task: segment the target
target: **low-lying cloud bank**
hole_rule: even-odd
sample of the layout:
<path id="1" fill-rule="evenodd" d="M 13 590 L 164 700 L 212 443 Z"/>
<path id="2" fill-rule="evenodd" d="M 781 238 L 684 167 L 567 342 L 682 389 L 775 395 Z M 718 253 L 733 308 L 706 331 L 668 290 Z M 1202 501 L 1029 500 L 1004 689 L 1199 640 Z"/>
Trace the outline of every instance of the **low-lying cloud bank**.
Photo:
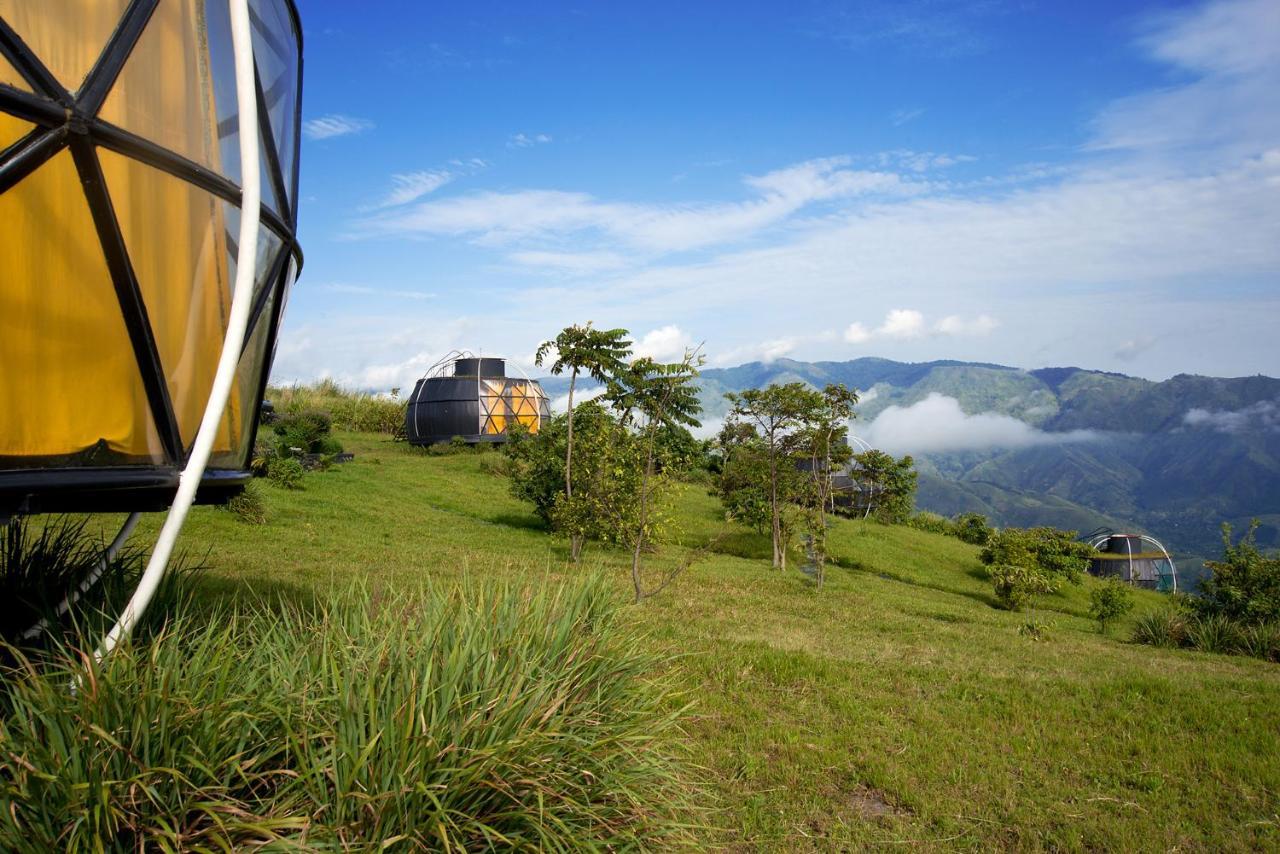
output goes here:
<path id="1" fill-rule="evenodd" d="M 964 412 L 958 400 L 935 392 L 911 406 L 890 406 L 884 410 L 858 435 L 875 447 L 893 454 L 1015 449 L 1035 446 L 1099 440 L 1102 435 L 1094 431 L 1045 432 L 1011 416 L 990 412 L 971 415 Z"/>
<path id="2" fill-rule="evenodd" d="M 1237 434 L 1268 432 L 1280 432 L 1280 400 L 1275 401 L 1262 401 L 1238 410 L 1211 410 L 1203 408 L 1193 408 L 1184 415 L 1183 422 L 1187 427 L 1209 429 L 1222 433 Z"/>

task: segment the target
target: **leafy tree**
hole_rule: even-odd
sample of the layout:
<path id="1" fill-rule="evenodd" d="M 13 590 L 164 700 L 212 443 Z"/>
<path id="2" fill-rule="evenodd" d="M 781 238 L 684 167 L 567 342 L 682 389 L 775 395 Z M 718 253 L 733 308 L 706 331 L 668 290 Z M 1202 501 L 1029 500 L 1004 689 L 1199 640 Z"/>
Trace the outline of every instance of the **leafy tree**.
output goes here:
<path id="1" fill-rule="evenodd" d="M 1132 589 L 1130 585 L 1116 578 L 1111 578 L 1095 585 L 1091 591 L 1089 613 L 1092 618 L 1098 622 L 1100 633 L 1106 634 L 1108 623 L 1126 615 L 1134 606 Z"/>
<path id="2" fill-rule="evenodd" d="M 626 369 L 625 359 L 629 356 L 631 342 L 625 329 L 598 330 L 589 322 L 584 325 L 573 325 L 565 328 L 553 339 L 542 343 L 536 351 L 535 362 L 540 368 L 554 351 L 554 358 L 548 369 L 554 376 L 568 371 L 570 376 L 567 413 L 564 479 L 566 499 L 573 499 L 572 467 L 574 454 L 574 395 L 578 376 L 583 372 L 602 384 L 609 384 Z M 581 538 L 571 537 L 571 557 L 576 562 L 580 555 L 582 543 Z"/>
<path id="3" fill-rule="evenodd" d="M 681 362 L 664 364 L 647 357 L 634 360 L 627 369 L 616 376 L 610 394 L 620 412 L 623 425 L 637 425 L 643 452 L 643 462 L 637 508 L 633 522 L 631 574 L 636 602 L 659 591 L 675 578 L 672 572 L 654 589 L 646 592 L 641 577 L 642 555 L 650 539 L 652 510 L 654 494 L 665 481 L 666 476 L 659 473 L 659 462 L 662 450 L 658 443 L 662 432 L 699 425 L 697 417 L 701 410 L 696 384 L 699 368 L 705 362 L 697 350 L 687 350 Z"/>
<path id="4" fill-rule="evenodd" d="M 985 515 L 972 512 L 960 513 L 952 520 L 956 537 L 967 543 L 975 545 L 986 545 L 994 532 Z"/>
<path id="5" fill-rule="evenodd" d="M 812 409 L 810 421 L 806 427 L 808 448 L 807 457 L 808 487 L 806 504 L 808 509 L 810 545 L 815 568 L 815 583 L 820 590 L 825 579 L 827 525 L 827 509 L 832 500 L 833 474 L 850 461 L 852 452 L 847 443 L 848 422 L 854 415 L 854 408 L 858 399 L 857 394 L 841 384 L 830 384 L 822 391 L 820 404 Z"/>
<path id="6" fill-rule="evenodd" d="M 717 492 L 730 518 L 763 534 L 770 530 L 771 510 L 769 501 L 770 483 L 768 456 L 763 442 L 753 425 L 741 422 L 727 421 L 715 440 L 720 459 Z"/>
<path id="7" fill-rule="evenodd" d="M 998 600 L 1010 610 L 1018 610 L 1031 601 L 1036 594 L 1056 591 L 1062 581 L 1078 584 L 1093 552 L 1089 545 L 1075 540 L 1075 532 L 1042 527 L 1027 529 L 1008 528 L 992 534 L 980 555 L 980 560 L 988 566 Z"/>
<path id="8" fill-rule="evenodd" d="M 725 394 L 732 406 L 728 420 L 748 423 L 754 427 L 758 435 L 768 475 L 767 481 L 773 568 L 785 569 L 787 545 L 790 533 L 786 525 L 785 509 L 788 504 L 797 501 L 805 479 L 797 474 L 796 462 L 805 439 L 805 428 L 813 421 L 823 402 L 822 394 L 798 382 Z"/>
<path id="9" fill-rule="evenodd" d="M 880 521 L 891 524 L 903 523 L 913 512 L 918 475 L 914 468 L 914 459 L 908 455 L 899 459 L 876 448 L 857 454 L 853 458 L 859 469 L 861 477 L 871 485 L 875 498 L 873 513 Z"/>
<path id="10" fill-rule="evenodd" d="M 1201 596 L 1194 603 L 1197 610 L 1206 615 L 1217 614 L 1242 623 L 1255 625 L 1280 621 L 1280 556 L 1263 554 L 1256 545 L 1255 535 L 1259 523 L 1255 520 L 1241 539 L 1234 545 L 1231 538 L 1232 528 L 1227 523 L 1222 526 L 1224 552 L 1221 560 L 1205 562 L 1212 574 L 1200 584 Z"/>
<path id="11" fill-rule="evenodd" d="M 578 406 L 575 458 L 578 463 L 573 496 L 565 493 L 563 476 L 568 435 L 568 414 L 551 419 L 535 434 L 516 434 L 503 448 L 509 462 L 512 494 L 535 505 L 535 513 L 555 531 L 580 544 L 588 538 L 628 545 L 636 524 L 643 469 L 643 447 L 637 436 L 621 425 L 599 401 L 589 401 Z M 659 519 L 651 517 L 647 534 L 652 537 Z"/>

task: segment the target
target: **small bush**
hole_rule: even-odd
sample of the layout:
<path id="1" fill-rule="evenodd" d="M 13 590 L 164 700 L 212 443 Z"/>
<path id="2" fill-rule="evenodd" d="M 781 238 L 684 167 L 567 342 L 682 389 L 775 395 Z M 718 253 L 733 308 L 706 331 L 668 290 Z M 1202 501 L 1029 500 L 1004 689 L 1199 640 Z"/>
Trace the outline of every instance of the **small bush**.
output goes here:
<path id="1" fill-rule="evenodd" d="M 1165 648 L 1174 648 L 1184 645 L 1187 633 L 1187 615 L 1176 609 L 1167 607 L 1161 610 L 1141 615 L 1135 621 L 1132 636 L 1134 642 Z"/>
<path id="2" fill-rule="evenodd" d="M 994 532 L 985 515 L 966 511 L 952 518 L 953 534 L 963 541 L 975 545 L 986 546 Z"/>
<path id="3" fill-rule="evenodd" d="M 997 564 L 989 567 L 989 571 L 993 584 L 995 595 L 1002 606 L 1011 611 L 1018 611 L 1033 601 L 1035 596 L 1042 593 L 1052 592 L 1058 588 L 1053 579 L 1036 567 L 1017 564 Z"/>
<path id="4" fill-rule="evenodd" d="M 1241 651 L 1244 646 L 1244 638 L 1242 627 L 1231 619 L 1221 615 L 1211 614 L 1194 618 L 1189 621 L 1185 637 L 1185 643 L 1194 649 L 1204 652 L 1231 654 Z"/>
<path id="5" fill-rule="evenodd" d="M 1232 544 L 1230 525 L 1223 525 L 1224 554 L 1221 560 L 1205 563 L 1213 573 L 1202 582 L 1199 596 L 1195 601 L 1198 610 L 1205 615 L 1221 615 L 1244 624 L 1256 624 L 1280 621 L 1280 556 L 1266 556 L 1256 547 L 1255 536 L 1257 526 L 1256 520 L 1239 542 Z"/>
<path id="6" fill-rule="evenodd" d="M 1111 578 L 1094 585 L 1090 593 L 1089 615 L 1098 622 L 1100 633 L 1106 633 L 1108 624 L 1130 612 L 1134 606 L 1132 589 L 1127 583 L 1115 578 Z"/>
<path id="7" fill-rule="evenodd" d="M 265 524 L 267 520 L 267 511 L 264 498 L 256 482 L 251 482 L 245 487 L 244 491 L 230 499 L 226 506 L 227 510 L 233 513 L 239 520 L 248 524 L 257 525 Z"/>
<path id="8" fill-rule="evenodd" d="M 455 435 L 450 439 L 449 444 L 450 448 L 456 452 L 462 452 L 470 450 L 471 446 L 464 437 Z"/>
<path id="9" fill-rule="evenodd" d="M 508 464 L 506 458 L 497 454 L 486 454 L 480 459 L 479 464 L 480 472 L 497 477 L 505 477 L 509 475 L 508 468 Z"/>
<path id="10" fill-rule="evenodd" d="M 271 482 L 280 487 L 292 490 L 301 489 L 304 475 L 304 469 L 302 464 L 298 459 L 291 457 L 277 457 L 270 462 L 268 469 L 268 477 Z"/>
<path id="11" fill-rule="evenodd" d="M 310 409 L 301 412 L 291 413 L 280 416 L 273 425 L 273 431 L 278 438 L 277 443 L 279 453 L 283 455 L 288 454 L 330 453 L 335 452 L 322 450 L 322 446 L 327 443 L 336 444 L 337 452 L 341 452 L 341 445 L 331 439 L 332 419 L 329 413 L 320 410 Z"/>
<path id="12" fill-rule="evenodd" d="M 0 698 L 0 850 L 241 850 L 276 844 L 285 849 L 365 850 L 394 839 L 410 850 L 659 850 L 677 843 L 687 801 L 676 781 L 676 708 L 658 658 L 641 651 L 631 630 L 618 620 L 608 585 L 597 579 L 567 587 L 491 585 L 375 595 L 360 587 L 334 591 L 313 605 L 231 605 L 203 613 L 179 607 L 159 634 L 124 646 L 98 666 L 67 648 L 38 663 L 23 659 L 2 673 L 6 688 Z"/>
<path id="13" fill-rule="evenodd" d="M 1244 627 L 1241 638 L 1241 652 L 1250 656 L 1273 662 L 1280 662 L 1280 623 L 1273 622 L 1258 624 Z"/>
<path id="14" fill-rule="evenodd" d="M 945 517 L 928 511 L 920 511 L 905 519 L 903 523 L 907 526 L 918 530 L 945 535 L 956 536 L 957 532 L 953 523 Z"/>

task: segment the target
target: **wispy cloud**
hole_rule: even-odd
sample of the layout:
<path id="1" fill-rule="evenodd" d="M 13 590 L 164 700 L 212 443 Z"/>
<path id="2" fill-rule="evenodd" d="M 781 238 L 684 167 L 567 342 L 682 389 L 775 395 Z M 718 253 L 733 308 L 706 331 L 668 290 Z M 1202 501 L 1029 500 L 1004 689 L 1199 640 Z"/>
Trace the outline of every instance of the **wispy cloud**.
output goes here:
<path id="1" fill-rule="evenodd" d="M 507 145 L 508 148 L 525 148 L 552 142 L 553 138 L 549 135 L 544 133 L 531 134 L 521 133 L 517 133 L 508 138 Z"/>
<path id="2" fill-rule="evenodd" d="M 1203 408 L 1192 408 L 1184 415 L 1183 422 L 1188 427 L 1210 429 L 1218 432 L 1230 434 L 1280 433 L 1280 400 L 1273 401 L 1261 401 L 1239 410 L 1211 410 Z"/>
<path id="3" fill-rule="evenodd" d="M 322 286 L 323 290 L 332 293 L 379 297 L 388 297 L 413 300 L 430 300 L 436 298 L 436 294 L 432 293 L 408 290 L 404 290 L 377 288 L 367 286 L 338 283 L 334 283 Z"/>
<path id="4" fill-rule="evenodd" d="M 906 124 L 922 116 L 926 111 L 922 108 L 901 108 L 893 111 L 890 115 L 890 122 L 895 128 Z"/>
<path id="5" fill-rule="evenodd" d="M 734 241 L 782 221 L 809 205 L 832 200 L 874 196 L 902 196 L 924 191 L 926 183 L 890 172 L 851 169 L 849 157 L 833 157 L 807 161 L 761 175 L 744 177 L 744 184 L 756 197 L 742 202 L 657 205 L 601 201 L 588 194 L 550 190 L 527 190 L 503 193 L 487 192 L 422 203 L 406 210 L 364 219 L 354 224 L 354 235 L 469 235 L 483 243 L 500 245 L 536 237 L 596 234 L 622 241 L 633 248 L 653 252 L 680 251 Z"/>
<path id="6" fill-rule="evenodd" d="M 507 257 L 518 264 L 529 267 L 549 269 L 570 273 L 585 274 L 616 270 L 627 266 L 628 262 L 624 256 L 614 252 L 567 252 L 545 251 L 522 251 L 512 253 Z"/>
<path id="7" fill-rule="evenodd" d="M 455 177 L 453 173 L 446 170 L 426 170 L 409 173 L 391 175 L 393 189 L 375 208 L 395 207 L 413 202 L 424 196 L 431 193 L 451 182 Z"/>
<path id="8" fill-rule="evenodd" d="M 853 322 L 846 328 L 843 337 L 847 343 L 862 344 L 875 340 L 894 340 L 903 341 L 921 338 L 928 333 L 941 336 L 983 336 L 991 333 L 999 324 L 995 318 L 985 314 L 969 317 L 958 315 L 949 315 L 940 319 L 930 328 L 923 313 L 917 310 L 897 308 L 889 311 L 880 326 L 872 328 L 861 322 Z"/>
<path id="9" fill-rule="evenodd" d="M 845 4 L 821 17 L 811 31 L 814 36 L 832 40 L 854 50 L 876 43 L 889 43 L 905 51 L 918 54 L 926 53 L 932 57 L 959 57 L 983 53 L 991 47 L 990 28 L 985 26 L 986 19 L 1005 13 L 1004 4 L 987 0 L 867 0 L 854 4 Z"/>
<path id="10" fill-rule="evenodd" d="M 770 363 L 791 354 L 801 341 L 795 336 L 784 336 L 763 341 L 759 343 L 730 349 L 714 355 L 711 360 L 715 365 L 731 365 L 755 361 Z"/>
<path id="11" fill-rule="evenodd" d="M 324 116 L 308 120 L 303 123 L 303 133 L 309 140 L 321 140 L 362 133 L 373 128 L 375 124 L 370 120 L 338 114 L 330 114 Z"/>

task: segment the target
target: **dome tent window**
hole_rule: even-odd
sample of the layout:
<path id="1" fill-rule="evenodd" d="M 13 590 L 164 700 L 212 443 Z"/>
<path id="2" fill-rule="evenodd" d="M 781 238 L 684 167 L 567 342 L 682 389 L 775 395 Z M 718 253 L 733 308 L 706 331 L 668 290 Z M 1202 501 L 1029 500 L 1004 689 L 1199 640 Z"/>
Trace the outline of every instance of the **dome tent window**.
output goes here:
<path id="1" fill-rule="evenodd" d="M 406 409 L 406 434 L 409 442 L 416 445 L 426 445 L 451 441 L 456 436 L 472 444 L 504 442 L 515 424 L 535 434 L 550 416 L 549 400 L 539 383 L 526 377 L 507 377 L 505 359 L 490 357 L 477 357 L 467 352 L 455 351 L 437 363 L 416 384 Z"/>
<path id="2" fill-rule="evenodd" d="M 254 262 L 253 293 L 239 366 L 198 494 L 200 502 L 226 500 L 247 483 L 249 458 L 279 322 L 302 256 L 295 237 L 301 33 L 295 9 L 287 0 L 252 0 L 250 7 L 262 192 L 261 225 L 255 252 L 239 253 L 241 180 L 239 116 L 228 4 L 211 0 L 123 0 L 75 5 L 0 0 L 0 257 L 6 259 L 0 293 L 0 513 L 163 509 L 172 500 L 211 392 L 229 319 L 238 255 Z"/>

